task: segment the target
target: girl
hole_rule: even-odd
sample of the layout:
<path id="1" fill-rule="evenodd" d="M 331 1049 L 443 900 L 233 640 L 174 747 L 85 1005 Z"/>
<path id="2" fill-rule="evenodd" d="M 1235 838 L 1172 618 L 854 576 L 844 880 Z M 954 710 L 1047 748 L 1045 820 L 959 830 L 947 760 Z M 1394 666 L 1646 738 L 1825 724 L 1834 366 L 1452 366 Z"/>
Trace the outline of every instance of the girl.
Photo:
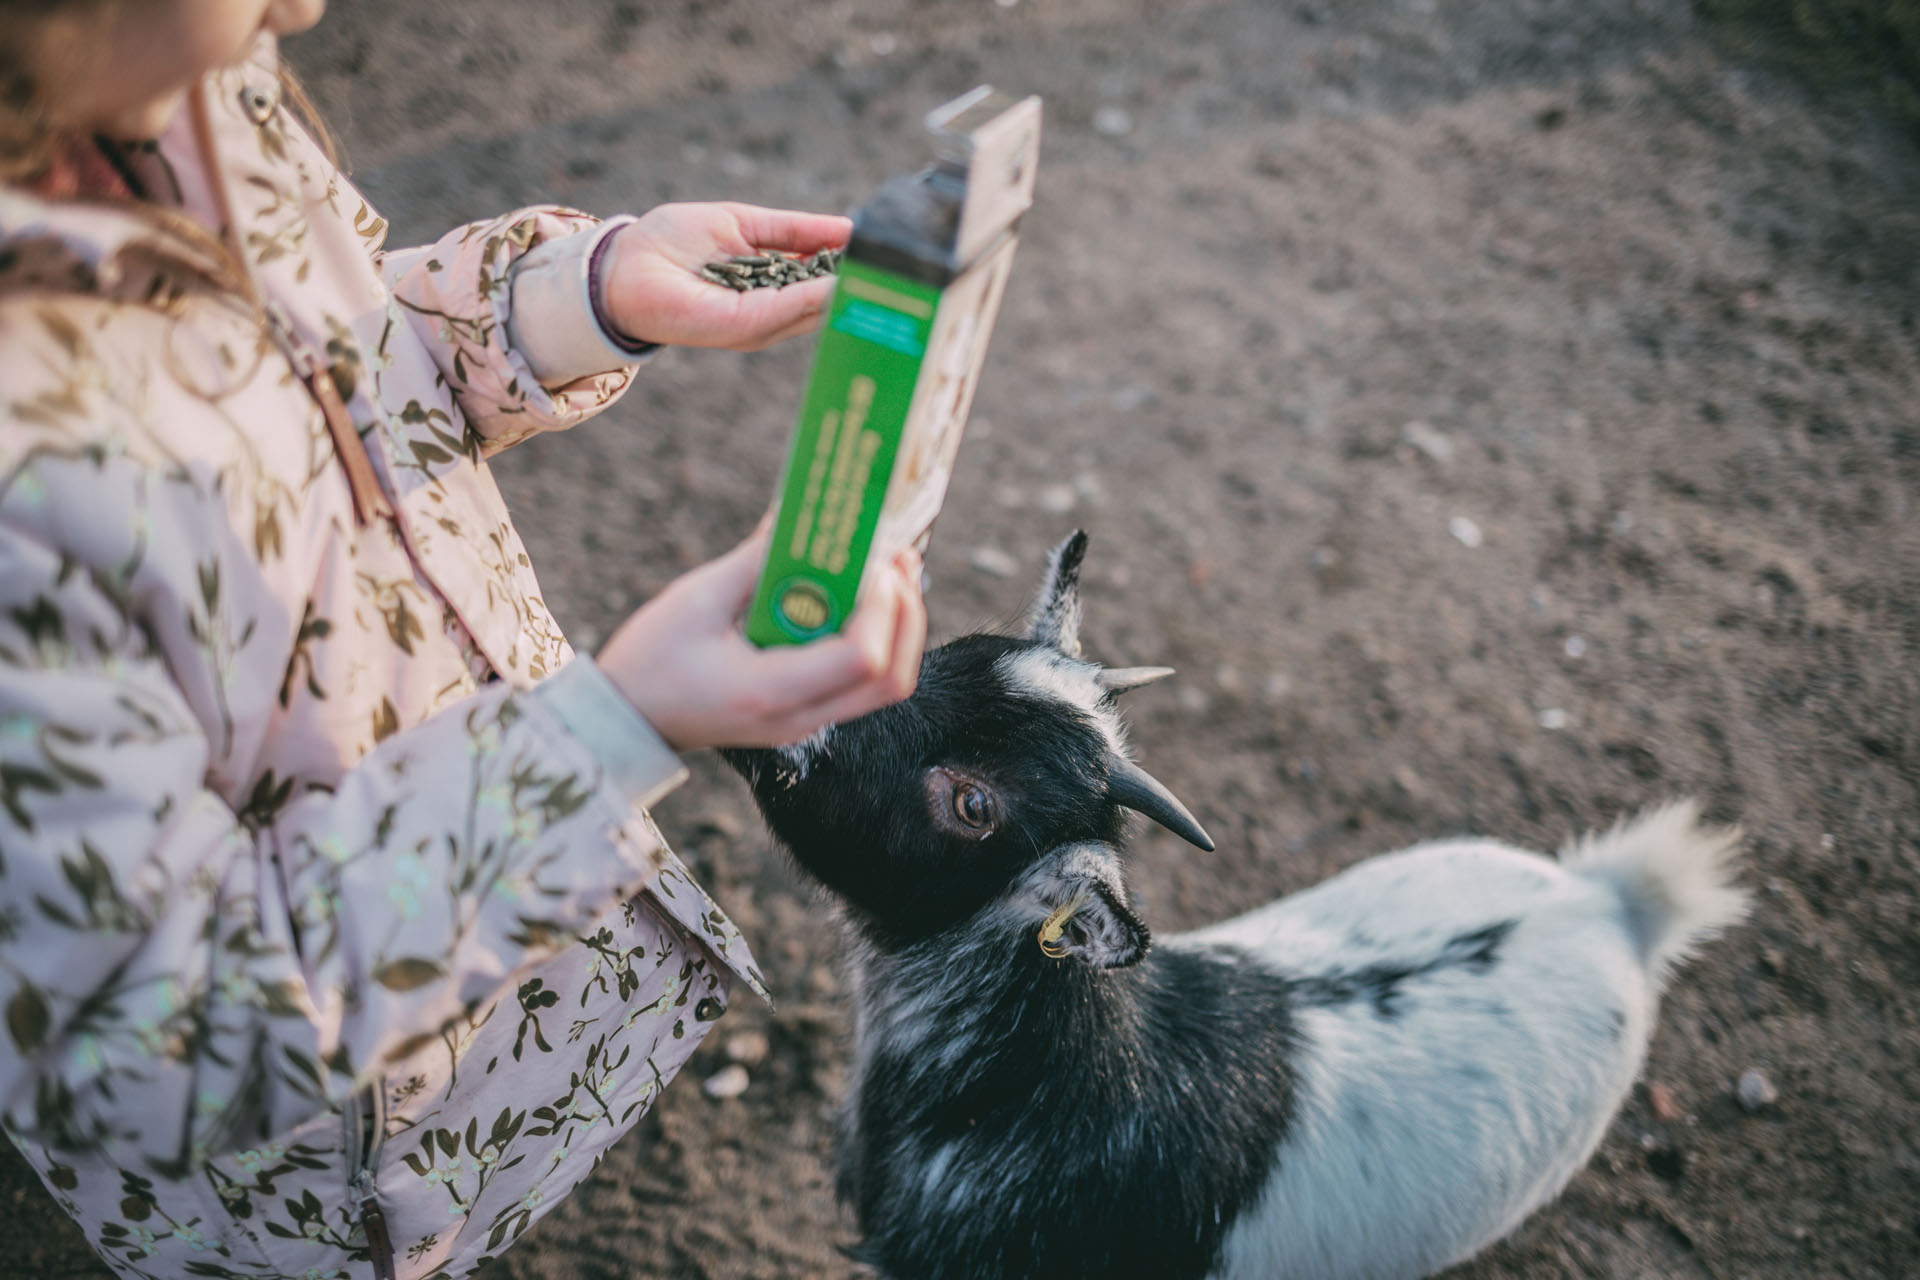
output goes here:
<path id="1" fill-rule="evenodd" d="M 734 979 L 762 990 L 746 946 L 660 838 L 645 809 L 685 776 L 675 752 L 708 745 L 777 745 L 908 694 L 916 677 L 926 624 L 911 556 L 879 571 L 843 634 L 802 648 L 756 652 L 736 628 L 764 548 L 760 536 L 675 583 L 632 617 L 594 659 L 573 655 L 546 608 L 484 459 L 530 433 L 572 426 L 612 402 L 655 342 L 753 348 L 811 328 L 831 282 L 737 294 L 696 278 L 704 260 L 766 247 L 808 252 L 844 242 L 846 220 L 728 205 L 678 205 L 600 224 L 572 211 L 539 207 L 463 228 L 424 249 L 384 250 L 384 225 L 293 119 L 274 39 L 317 20 L 323 0 L 0 0 L 0 1010 L 0 1121 L 112 1268 L 141 1277 L 451 1277 L 472 1274 L 572 1188 L 657 1096 L 721 1012 Z"/>

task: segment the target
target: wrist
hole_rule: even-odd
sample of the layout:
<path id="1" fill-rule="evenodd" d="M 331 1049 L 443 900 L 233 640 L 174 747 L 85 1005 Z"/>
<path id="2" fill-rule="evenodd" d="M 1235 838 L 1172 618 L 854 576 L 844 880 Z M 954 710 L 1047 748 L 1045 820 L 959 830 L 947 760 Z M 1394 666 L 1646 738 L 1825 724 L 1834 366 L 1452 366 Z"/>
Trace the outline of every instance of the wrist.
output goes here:
<path id="1" fill-rule="evenodd" d="M 545 387 L 560 387 L 578 379 L 630 367 L 652 347 L 617 341 L 601 316 L 600 284 L 595 278 L 594 262 L 605 261 L 605 249 L 635 219 L 621 216 L 573 234 L 546 240 L 523 255 L 511 269 L 505 332 L 509 346 L 525 360 L 531 373 Z"/>
<path id="2" fill-rule="evenodd" d="M 628 232 L 633 223 L 629 219 L 598 240 L 593 249 L 588 264 L 589 298 L 594 319 L 610 343 L 637 358 L 654 350 L 662 344 L 634 336 L 631 325 L 616 317 L 609 300 L 610 282 L 616 270 L 623 241 L 630 243 Z"/>

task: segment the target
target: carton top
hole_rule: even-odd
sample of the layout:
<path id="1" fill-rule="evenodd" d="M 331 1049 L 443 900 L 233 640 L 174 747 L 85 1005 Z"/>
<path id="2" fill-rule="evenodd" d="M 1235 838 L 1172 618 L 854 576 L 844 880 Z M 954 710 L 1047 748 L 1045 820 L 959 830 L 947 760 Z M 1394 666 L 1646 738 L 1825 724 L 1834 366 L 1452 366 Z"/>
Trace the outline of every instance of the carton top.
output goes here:
<path id="1" fill-rule="evenodd" d="M 1036 95 L 1017 100 L 984 84 L 928 113 L 926 124 L 938 143 L 938 160 L 920 173 L 890 179 L 856 213 L 850 256 L 875 262 L 899 273 L 940 285 L 961 272 L 1013 225 L 1032 203 L 1037 164 L 1042 102 Z"/>

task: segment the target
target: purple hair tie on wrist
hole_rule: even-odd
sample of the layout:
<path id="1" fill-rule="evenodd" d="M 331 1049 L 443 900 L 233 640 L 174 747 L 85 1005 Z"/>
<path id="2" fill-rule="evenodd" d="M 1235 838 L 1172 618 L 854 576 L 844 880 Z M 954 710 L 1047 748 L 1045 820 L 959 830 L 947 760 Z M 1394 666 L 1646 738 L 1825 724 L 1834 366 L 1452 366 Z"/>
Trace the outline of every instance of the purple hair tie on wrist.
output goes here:
<path id="1" fill-rule="evenodd" d="M 622 228 L 616 228 L 613 232 L 602 237 L 594 246 L 588 265 L 589 296 L 594 318 L 608 341 L 623 352 L 636 357 L 658 349 L 659 343 L 632 338 L 619 331 L 608 315 L 604 300 L 603 266 L 610 247 Z"/>

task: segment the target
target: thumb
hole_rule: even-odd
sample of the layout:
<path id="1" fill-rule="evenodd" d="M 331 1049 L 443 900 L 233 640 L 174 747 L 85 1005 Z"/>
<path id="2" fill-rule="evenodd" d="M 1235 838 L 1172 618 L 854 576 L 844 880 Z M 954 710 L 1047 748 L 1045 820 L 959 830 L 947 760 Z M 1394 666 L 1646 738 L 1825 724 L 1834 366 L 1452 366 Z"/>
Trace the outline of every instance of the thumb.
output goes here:
<path id="1" fill-rule="evenodd" d="M 729 624 L 744 611 L 750 600 L 764 562 L 771 535 L 770 522 L 763 520 L 760 526 L 745 540 L 728 552 L 691 573 L 693 595 L 700 613 L 717 627 Z"/>
<path id="2" fill-rule="evenodd" d="M 836 283 L 833 278 L 818 278 L 782 288 L 757 290 L 741 295 L 741 307 L 749 342 L 760 348 L 813 328 L 830 300 Z"/>

